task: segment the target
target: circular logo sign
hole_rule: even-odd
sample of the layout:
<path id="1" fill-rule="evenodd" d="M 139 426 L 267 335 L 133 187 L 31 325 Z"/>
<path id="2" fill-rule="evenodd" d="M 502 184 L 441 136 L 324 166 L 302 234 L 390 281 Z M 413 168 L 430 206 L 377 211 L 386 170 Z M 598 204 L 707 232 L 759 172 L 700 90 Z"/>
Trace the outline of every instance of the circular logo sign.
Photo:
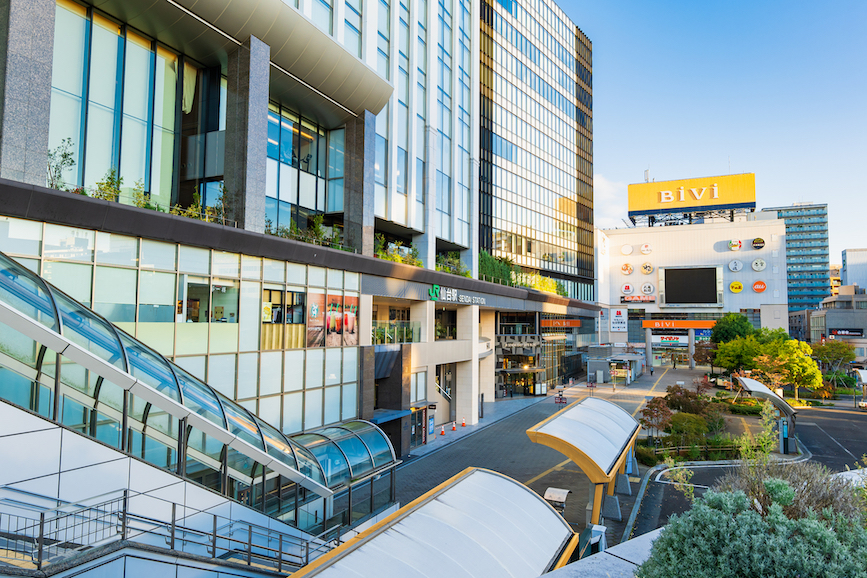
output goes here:
<path id="1" fill-rule="evenodd" d="M 733 272 L 737 272 L 742 270 L 744 265 L 741 261 L 737 260 L 733 260 L 728 264 L 728 268 Z"/>
<path id="2" fill-rule="evenodd" d="M 630 245 L 625 245 L 621 246 L 621 254 L 624 255 L 631 255 L 633 251 L 633 247 Z"/>
<path id="3" fill-rule="evenodd" d="M 752 286 L 753 291 L 757 293 L 761 293 L 765 291 L 767 287 L 766 283 L 760 280 L 755 282 Z"/>
<path id="4" fill-rule="evenodd" d="M 739 240 L 730 240 L 728 246 L 729 244 L 729 249 L 732 251 L 739 251 L 742 247 L 742 242 Z"/>
<path id="5" fill-rule="evenodd" d="M 621 288 L 621 292 L 626 295 L 630 295 L 634 292 L 634 288 L 633 284 L 629 283 L 624 283 Z"/>
<path id="6" fill-rule="evenodd" d="M 649 254 L 652 252 L 652 248 L 650 244 L 643 244 L 640 249 L 641 253 L 645 255 Z"/>
<path id="7" fill-rule="evenodd" d="M 654 293 L 654 288 L 653 284 L 649 283 L 644 283 L 641 288 L 642 293 L 646 295 L 650 295 Z"/>
<path id="8" fill-rule="evenodd" d="M 752 242 L 752 248 L 756 250 L 762 249 L 765 245 L 765 243 L 764 239 L 760 238 L 755 238 Z"/>
<path id="9" fill-rule="evenodd" d="M 628 275 L 632 274 L 633 270 L 633 266 L 627 263 L 622 265 L 621 270 L 624 275 Z"/>
<path id="10" fill-rule="evenodd" d="M 743 286 L 741 282 L 737 281 L 735 281 L 730 284 L 729 288 L 732 293 L 739 293 L 743 290 Z"/>
<path id="11" fill-rule="evenodd" d="M 641 268 L 641 272 L 646 275 L 650 274 L 653 272 L 654 268 L 652 264 L 648 262 L 646 262 L 642 264 Z"/>
<path id="12" fill-rule="evenodd" d="M 767 265 L 764 259 L 757 259 L 752 262 L 752 268 L 754 271 L 759 272 L 765 270 L 765 269 Z"/>

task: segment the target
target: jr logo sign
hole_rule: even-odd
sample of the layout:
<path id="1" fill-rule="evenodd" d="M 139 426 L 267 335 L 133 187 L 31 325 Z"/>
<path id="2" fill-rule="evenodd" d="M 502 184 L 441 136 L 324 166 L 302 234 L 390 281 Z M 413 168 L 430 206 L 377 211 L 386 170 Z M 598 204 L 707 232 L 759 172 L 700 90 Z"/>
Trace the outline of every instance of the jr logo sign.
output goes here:
<path id="1" fill-rule="evenodd" d="M 434 301 L 438 301 L 439 297 L 440 290 L 440 286 L 438 285 L 432 285 L 430 289 L 429 290 L 429 295 L 431 300 Z"/>

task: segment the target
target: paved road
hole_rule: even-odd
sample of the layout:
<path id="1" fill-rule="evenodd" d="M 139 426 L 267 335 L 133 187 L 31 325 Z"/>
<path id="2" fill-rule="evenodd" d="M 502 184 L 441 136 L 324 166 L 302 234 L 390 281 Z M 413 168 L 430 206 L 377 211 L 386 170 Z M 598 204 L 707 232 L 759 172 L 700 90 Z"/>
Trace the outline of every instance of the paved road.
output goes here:
<path id="1" fill-rule="evenodd" d="M 834 408 L 798 408 L 797 423 L 797 434 L 802 443 L 812 452 L 814 461 L 821 463 L 834 471 L 846 471 L 846 466 L 853 467 L 867 452 L 867 412 L 859 411 L 847 406 L 845 402 L 838 402 Z"/>

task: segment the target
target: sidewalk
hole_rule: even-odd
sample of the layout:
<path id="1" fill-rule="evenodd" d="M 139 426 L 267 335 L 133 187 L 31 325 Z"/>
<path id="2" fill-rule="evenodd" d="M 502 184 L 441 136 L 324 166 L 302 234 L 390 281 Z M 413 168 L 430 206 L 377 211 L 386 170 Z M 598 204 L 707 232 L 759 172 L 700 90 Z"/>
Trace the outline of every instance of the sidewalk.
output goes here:
<path id="1" fill-rule="evenodd" d="M 440 436 L 441 426 L 435 426 L 434 435 L 428 436 L 427 443 L 419 447 L 412 449 L 408 455 L 403 458 L 405 462 L 424 457 L 485 428 L 526 408 L 549 399 L 545 396 L 506 399 L 506 398 L 491 402 L 483 402 L 484 417 L 479 420 L 477 424 L 461 426 L 462 415 L 457 418 L 456 431 L 451 431 L 452 423 L 445 424 L 445 434 Z"/>

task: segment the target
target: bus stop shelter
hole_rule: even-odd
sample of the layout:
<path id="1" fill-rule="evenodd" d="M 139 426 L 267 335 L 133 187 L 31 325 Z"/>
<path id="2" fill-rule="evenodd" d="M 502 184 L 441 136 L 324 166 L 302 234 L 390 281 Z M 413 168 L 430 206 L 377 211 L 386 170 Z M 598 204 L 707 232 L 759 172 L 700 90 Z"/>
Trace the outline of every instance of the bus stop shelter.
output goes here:
<path id="1" fill-rule="evenodd" d="M 790 405 L 778 394 L 763 384 L 754 379 L 746 377 L 735 376 L 735 378 L 745 391 L 753 397 L 770 401 L 780 412 L 779 430 L 780 434 L 780 451 L 787 454 L 789 445 L 795 445 L 793 441 L 795 433 L 795 419 L 797 411 Z"/>
<path id="2" fill-rule="evenodd" d="M 586 398 L 569 406 L 526 431 L 532 442 L 542 444 L 558 451 L 573 461 L 591 481 L 591 502 L 589 524 L 599 524 L 606 483 L 608 496 L 616 503 L 615 484 L 618 475 L 625 476 L 626 463 L 641 427 L 632 415 L 613 403 L 597 398 Z"/>

